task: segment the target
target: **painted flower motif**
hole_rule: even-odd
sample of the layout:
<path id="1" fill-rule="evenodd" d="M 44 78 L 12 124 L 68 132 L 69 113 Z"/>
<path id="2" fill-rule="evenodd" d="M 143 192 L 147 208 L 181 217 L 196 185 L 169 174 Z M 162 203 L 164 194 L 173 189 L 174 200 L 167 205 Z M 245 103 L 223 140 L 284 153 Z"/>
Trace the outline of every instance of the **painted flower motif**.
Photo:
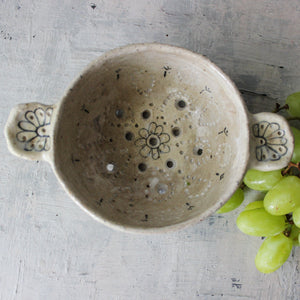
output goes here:
<path id="1" fill-rule="evenodd" d="M 33 111 L 27 111 L 25 114 L 25 120 L 19 122 L 18 126 L 21 130 L 16 135 L 17 141 L 25 143 L 24 150 L 27 151 L 37 151 L 39 152 L 44 151 L 48 151 L 50 148 L 50 128 L 51 118 L 53 110 L 52 108 L 48 108 L 45 110 L 41 108 L 38 108 Z"/>
<path id="2" fill-rule="evenodd" d="M 141 147 L 140 151 L 139 152 L 141 156 L 145 158 L 149 156 L 150 156 L 155 160 L 159 158 L 161 153 L 166 153 L 170 152 L 170 147 L 165 143 L 169 143 L 170 137 L 167 133 L 163 133 L 163 126 L 159 125 L 158 126 L 155 122 L 151 122 L 148 128 L 148 130 L 144 128 L 142 128 L 139 132 L 140 138 L 135 141 L 135 145 Z"/>
<path id="3" fill-rule="evenodd" d="M 261 121 L 260 123 L 254 124 L 252 128 L 254 137 L 256 137 L 257 142 L 256 151 L 256 157 L 258 161 L 276 161 L 286 154 L 288 149 L 285 145 L 288 139 L 284 138 L 285 132 L 284 130 L 280 129 L 280 125 L 277 123 L 270 123 L 266 121 Z"/>

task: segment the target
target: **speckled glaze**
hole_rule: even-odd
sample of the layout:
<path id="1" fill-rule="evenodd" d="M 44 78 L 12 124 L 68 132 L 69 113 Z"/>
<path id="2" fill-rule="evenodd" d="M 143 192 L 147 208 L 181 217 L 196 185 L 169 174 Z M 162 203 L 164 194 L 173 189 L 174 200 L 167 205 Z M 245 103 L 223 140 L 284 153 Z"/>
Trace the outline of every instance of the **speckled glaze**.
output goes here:
<path id="1" fill-rule="evenodd" d="M 293 147 L 293 139 L 288 126 L 284 119 L 274 114 L 266 113 L 252 115 L 248 113 L 237 89 L 228 77 L 217 67 L 204 57 L 181 48 L 158 44 L 139 44 L 124 47 L 110 51 L 95 61 L 82 73 L 59 103 L 49 106 L 37 103 L 19 105 L 11 113 L 6 128 L 6 132 L 9 148 L 14 154 L 30 159 L 44 159 L 51 163 L 56 175 L 76 203 L 98 220 L 117 229 L 132 231 L 159 232 L 177 229 L 201 220 L 214 212 L 227 201 L 240 184 L 247 167 L 265 170 L 277 169 L 285 166 L 291 158 Z"/>

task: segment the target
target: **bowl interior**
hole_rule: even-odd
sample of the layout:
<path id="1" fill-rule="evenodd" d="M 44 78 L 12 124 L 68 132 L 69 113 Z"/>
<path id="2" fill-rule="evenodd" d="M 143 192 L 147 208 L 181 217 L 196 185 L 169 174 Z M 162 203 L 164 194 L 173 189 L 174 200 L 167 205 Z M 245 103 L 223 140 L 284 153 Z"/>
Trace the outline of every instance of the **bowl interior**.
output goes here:
<path id="1" fill-rule="evenodd" d="M 81 206 L 103 221 L 115 225 L 127 228 L 162 228 L 200 220 L 213 212 L 227 200 L 238 186 L 246 167 L 248 154 L 248 132 L 247 115 L 239 94 L 234 86 L 220 70 L 203 57 L 182 49 L 160 45 L 137 45 L 114 50 L 99 58 L 83 73 L 63 100 L 59 110 L 54 139 L 56 171 L 68 190 L 72 193 Z"/>

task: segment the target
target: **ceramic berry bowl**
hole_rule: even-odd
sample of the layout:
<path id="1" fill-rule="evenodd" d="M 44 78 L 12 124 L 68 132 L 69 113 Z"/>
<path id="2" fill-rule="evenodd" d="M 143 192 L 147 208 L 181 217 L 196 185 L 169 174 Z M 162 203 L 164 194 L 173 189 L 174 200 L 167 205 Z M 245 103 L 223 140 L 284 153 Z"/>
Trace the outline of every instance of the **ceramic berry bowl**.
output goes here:
<path id="1" fill-rule="evenodd" d="M 37 103 L 20 104 L 11 111 L 6 127 L 6 135 L 9 148 L 12 153 L 27 159 L 48 161 L 61 183 L 77 204 L 96 219 L 108 225 L 121 230 L 145 232 L 161 232 L 180 228 L 199 221 L 212 214 L 226 202 L 238 187 L 247 168 L 271 170 L 283 167 L 289 162 L 293 151 L 293 139 L 288 125 L 282 117 L 271 113 L 249 114 L 235 85 L 218 67 L 202 56 L 181 48 L 158 44 L 136 44 L 113 50 L 103 55 L 89 66 L 74 83 L 60 102 L 51 106 Z"/>

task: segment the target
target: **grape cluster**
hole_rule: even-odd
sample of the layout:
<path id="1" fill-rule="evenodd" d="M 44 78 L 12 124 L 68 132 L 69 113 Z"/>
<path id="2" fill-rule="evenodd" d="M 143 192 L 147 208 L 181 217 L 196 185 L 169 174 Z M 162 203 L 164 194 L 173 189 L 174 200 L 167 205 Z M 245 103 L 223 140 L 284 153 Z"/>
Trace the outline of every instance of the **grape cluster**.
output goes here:
<path id="1" fill-rule="evenodd" d="M 237 227 L 244 233 L 253 236 L 263 237 L 264 241 L 259 249 L 255 258 L 255 264 L 258 270 L 263 273 L 270 273 L 280 268 L 290 255 L 293 246 L 300 246 L 300 130 L 291 126 L 295 141 L 295 145 L 292 160 L 286 169 L 265 172 L 252 169 L 248 170 L 243 181 L 243 185 L 254 190 L 261 191 L 263 199 L 249 203 L 239 215 L 236 221 Z M 287 96 L 285 107 L 293 119 L 300 119 L 300 92 Z M 244 199 L 244 192 L 243 188 L 239 188 L 224 206 L 219 209 L 216 213 L 223 213 L 231 211 L 240 206 Z"/>

